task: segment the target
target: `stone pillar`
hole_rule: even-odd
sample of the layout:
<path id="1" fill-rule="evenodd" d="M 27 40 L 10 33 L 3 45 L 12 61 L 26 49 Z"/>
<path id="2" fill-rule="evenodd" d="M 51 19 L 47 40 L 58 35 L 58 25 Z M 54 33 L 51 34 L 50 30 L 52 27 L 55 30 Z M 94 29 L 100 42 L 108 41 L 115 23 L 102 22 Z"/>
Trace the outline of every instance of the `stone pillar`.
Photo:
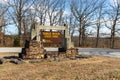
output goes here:
<path id="1" fill-rule="evenodd" d="M 66 25 L 65 34 L 66 41 L 67 47 L 67 49 L 74 48 L 74 45 L 71 40 L 71 37 L 68 30 L 68 25 Z"/>
<path id="2" fill-rule="evenodd" d="M 40 42 L 40 30 L 38 24 L 36 27 L 35 25 L 36 37 L 36 41 Z"/>

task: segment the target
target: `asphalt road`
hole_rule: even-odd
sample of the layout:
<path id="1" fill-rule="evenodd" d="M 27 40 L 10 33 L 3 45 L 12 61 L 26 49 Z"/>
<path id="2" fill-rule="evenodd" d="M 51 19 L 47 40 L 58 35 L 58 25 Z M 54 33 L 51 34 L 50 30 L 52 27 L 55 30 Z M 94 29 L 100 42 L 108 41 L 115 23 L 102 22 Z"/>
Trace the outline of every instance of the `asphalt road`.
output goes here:
<path id="1" fill-rule="evenodd" d="M 109 49 L 95 48 L 79 48 L 79 54 L 83 54 L 92 55 L 96 55 L 105 56 L 116 57 L 120 58 L 120 49 Z"/>
<path id="2" fill-rule="evenodd" d="M 90 55 L 94 55 L 107 56 L 116 57 L 120 58 L 120 50 L 116 49 L 109 49 L 95 48 L 78 48 L 79 50 L 79 54 L 85 54 Z M 22 49 L 21 47 L 1 47 L 0 49 L 0 53 L 12 53 L 10 52 L 20 53 Z M 45 48 L 47 52 L 48 51 L 58 51 L 58 48 Z"/>

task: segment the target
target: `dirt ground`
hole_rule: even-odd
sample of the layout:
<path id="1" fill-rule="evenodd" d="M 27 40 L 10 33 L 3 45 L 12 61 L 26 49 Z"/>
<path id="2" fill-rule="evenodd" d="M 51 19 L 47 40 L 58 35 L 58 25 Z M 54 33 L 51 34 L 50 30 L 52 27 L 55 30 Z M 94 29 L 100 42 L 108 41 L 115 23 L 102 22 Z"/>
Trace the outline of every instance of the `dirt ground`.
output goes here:
<path id="1" fill-rule="evenodd" d="M 2 58 L 8 56 L 18 56 L 18 53 L 0 53 L 0 58 Z"/>
<path id="2" fill-rule="evenodd" d="M 97 56 L 95 56 L 87 59 L 73 60 L 58 62 L 50 62 L 32 63 L 28 63 L 16 65 L 17 64 L 7 63 L 0 65 L 0 80 L 120 80 L 120 59 L 118 58 L 103 57 Z"/>

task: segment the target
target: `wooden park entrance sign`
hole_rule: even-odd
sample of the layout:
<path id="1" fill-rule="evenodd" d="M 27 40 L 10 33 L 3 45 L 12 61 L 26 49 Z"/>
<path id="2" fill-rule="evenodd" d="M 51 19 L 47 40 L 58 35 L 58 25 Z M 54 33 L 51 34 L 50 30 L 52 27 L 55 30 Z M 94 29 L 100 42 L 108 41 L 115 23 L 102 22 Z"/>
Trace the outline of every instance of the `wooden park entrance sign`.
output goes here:
<path id="1" fill-rule="evenodd" d="M 36 25 L 32 30 L 31 36 L 31 40 L 33 40 L 36 36 L 36 41 L 38 41 L 39 43 L 39 41 L 43 43 L 47 43 L 51 44 L 54 43 L 58 43 L 62 42 L 61 39 L 62 37 L 63 41 L 63 47 L 67 49 L 72 48 L 74 48 L 74 45 L 72 41 L 71 43 L 71 38 L 68 31 L 68 26 L 41 26 L 43 25 L 39 26 L 41 25 Z M 59 31 L 63 31 L 63 37 L 62 34 L 61 32 L 56 32 L 53 30 Z M 45 30 L 51 30 L 49 31 L 43 31 Z"/>
<path id="2" fill-rule="evenodd" d="M 41 35 L 41 41 L 45 44 L 61 44 L 62 42 L 62 36 L 61 32 L 57 32 L 47 31 L 41 31 L 40 37 Z"/>
<path id="3" fill-rule="evenodd" d="M 65 53 L 66 57 L 74 56 L 75 58 L 75 56 L 78 52 L 79 51 L 75 48 L 74 47 L 73 42 L 71 42 L 71 38 L 68 31 L 68 26 L 47 26 L 39 25 L 35 25 L 32 30 L 31 33 L 31 40 L 29 42 L 29 46 L 26 47 L 25 45 L 25 47 L 22 52 L 22 53 L 19 54 L 19 57 L 25 59 L 23 58 L 27 59 L 36 58 L 34 59 L 38 58 L 37 59 L 44 57 L 44 58 L 48 56 L 49 54 L 49 53 L 45 51 L 44 46 L 44 44 L 61 44 L 62 46 L 61 50 L 65 51 L 66 55 Z M 57 53 L 53 54 L 55 53 L 52 53 L 52 56 L 58 56 L 58 54 Z"/>

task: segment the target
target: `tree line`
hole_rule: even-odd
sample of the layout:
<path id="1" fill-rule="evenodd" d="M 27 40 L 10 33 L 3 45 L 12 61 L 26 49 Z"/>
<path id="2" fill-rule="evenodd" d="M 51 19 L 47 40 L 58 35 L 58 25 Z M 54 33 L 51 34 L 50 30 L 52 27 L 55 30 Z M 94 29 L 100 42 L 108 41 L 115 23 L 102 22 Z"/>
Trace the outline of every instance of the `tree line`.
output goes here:
<path id="1" fill-rule="evenodd" d="M 97 48 L 99 44 L 99 40 L 101 36 L 100 34 L 102 33 L 104 34 L 108 33 L 106 29 L 106 32 L 100 31 L 104 28 L 102 27 L 106 27 L 110 32 L 109 34 L 110 38 L 110 48 L 114 48 L 115 39 L 120 33 L 119 29 L 120 30 L 119 26 L 120 22 L 120 1 L 118 0 L 2 0 L 0 3 L 0 27 L 6 27 L 9 25 L 13 25 L 13 24 L 17 27 L 18 33 L 18 38 L 21 38 L 21 35 L 27 36 L 30 31 L 32 27 L 35 23 L 42 25 L 46 25 L 55 26 L 59 25 L 60 26 L 66 24 L 69 26 L 69 31 L 72 37 L 75 35 L 73 34 L 77 34 L 79 38 L 79 46 L 84 46 L 85 44 L 85 39 L 90 36 L 95 35 L 96 39 L 95 45 Z"/>

